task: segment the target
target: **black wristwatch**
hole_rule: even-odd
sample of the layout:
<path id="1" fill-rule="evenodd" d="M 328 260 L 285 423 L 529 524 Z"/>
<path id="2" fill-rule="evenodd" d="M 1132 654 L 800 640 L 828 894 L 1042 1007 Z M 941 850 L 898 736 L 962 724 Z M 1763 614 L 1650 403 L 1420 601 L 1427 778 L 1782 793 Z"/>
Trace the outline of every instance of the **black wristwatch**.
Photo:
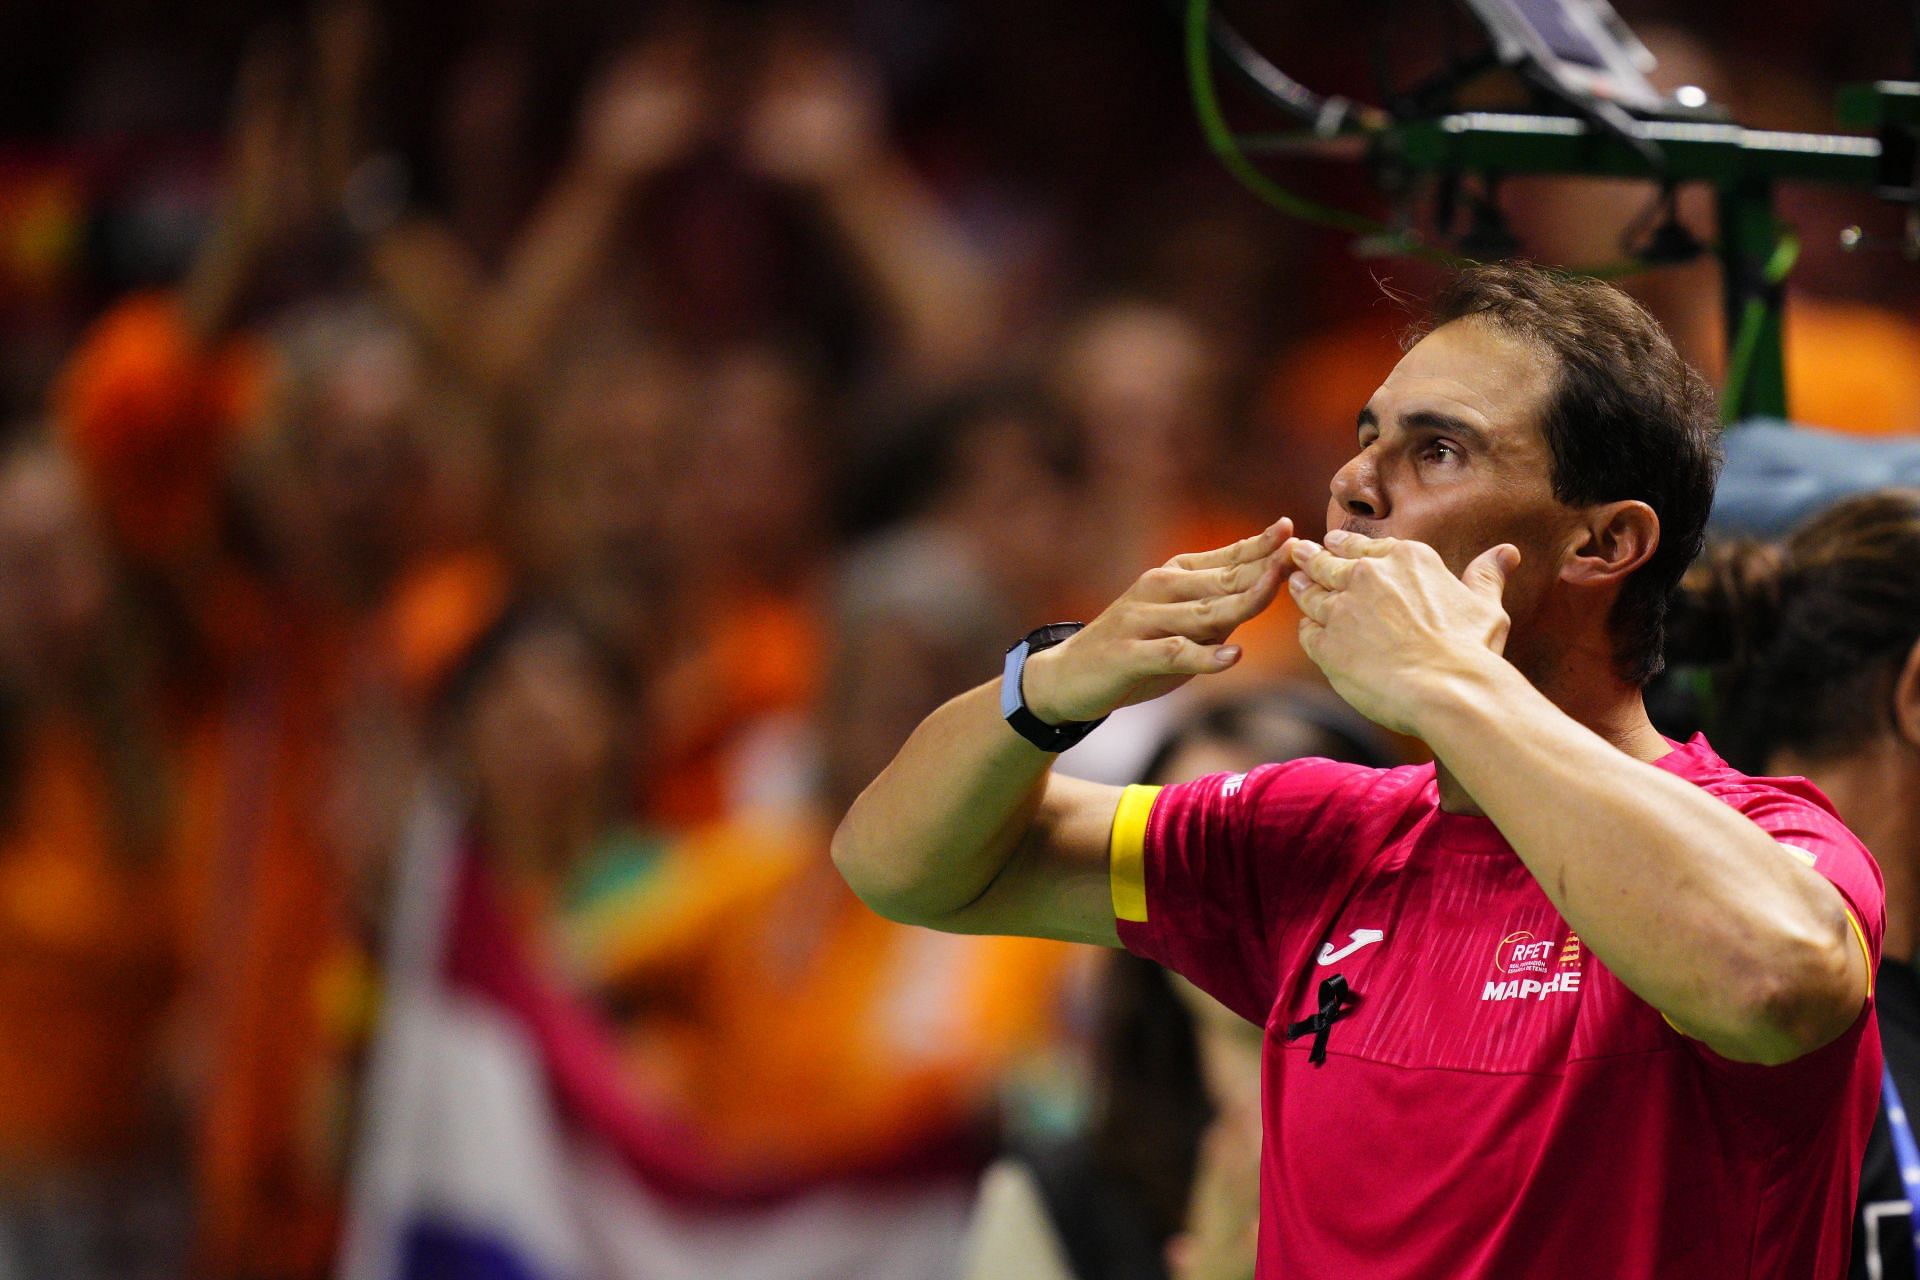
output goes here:
<path id="1" fill-rule="evenodd" d="M 1022 676 L 1027 659 L 1033 654 L 1061 643 L 1083 628 L 1084 622 L 1053 623 L 1036 629 L 1007 650 L 1001 686 L 1001 710 L 1008 725 L 1040 750 L 1056 753 L 1064 751 L 1081 741 L 1104 721 L 1105 717 L 1096 720 L 1050 725 L 1034 715 L 1026 706 L 1022 685 Z"/>

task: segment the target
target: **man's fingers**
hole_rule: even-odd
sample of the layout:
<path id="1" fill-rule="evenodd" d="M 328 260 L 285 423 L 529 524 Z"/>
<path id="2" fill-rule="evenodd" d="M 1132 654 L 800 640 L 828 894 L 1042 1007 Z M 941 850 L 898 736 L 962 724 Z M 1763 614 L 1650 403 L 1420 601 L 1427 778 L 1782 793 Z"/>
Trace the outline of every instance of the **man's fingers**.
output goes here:
<path id="1" fill-rule="evenodd" d="M 1346 530 L 1334 529 L 1327 532 L 1324 540 L 1326 549 L 1341 557 L 1352 558 L 1383 556 L 1389 553 L 1399 542 L 1395 538 L 1375 538 Z"/>
<path id="2" fill-rule="evenodd" d="M 1285 563 L 1276 556 L 1264 562 L 1260 574 L 1245 591 L 1225 598 L 1231 607 L 1230 611 L 1238 614 L 1233 624 L 1237 626 L 1264 611 L 1278 596 L 1283 588 L 1287 570 Z"/>
<path id="3" fill-rule="evenodd" d="M 1324 626 L 1310 617 L 1302 617 L 1297 628 L 1299 639 L 1303 652 L 1317 665 L 1323 665 L 1320 650 L 1324 635 Z"/>
<path id="4" fill-rule="evenodd" d="M 1284 570 L 1276 555 L 1270 554 L 1266 557 L 1201 572 L 1212 579 L 1211 590 L 1204 592 L 1202 596 L 1234 597 L 1257 591 L 1266 586 L 1277 586 L 1277 579 Z"/>
<path id="5" fill-rule="evenodd" d="M 1307 540 L 1297 538 L 1292 545 L 1292 560 L 1294 565 L 1314 582 L 1331 590 L 1344 590 L 1361 561 L 1357 559 L 1344 559 Z"/>
<path id="6" fill-rule="evenodd" d="M 1520 561 L 1520 552 L 1511 544 L 1499 544 L 1483 552 L 1472 561 L 1462 573 L 1461 580 L 1467 587 L 1497 604 L 1501 602 L 1507 578 Z"/>
<path id="7" fill-rule="evenodd" d="M 1322 585 L 1302 570 L 1289 576 L 1288 584 L 1292 595 L 1303 616 L 1323 625 L 1327 619 L 1327 610 L 1335 596 L 1335 592 Z"/>
<path id="8" fill-rule="evenodd" d="M 1150 660 L 1153 674 L 1186 675 L 1201 675 L 1223 670 L 1234 665 L 1241 656 L 1241 647 L 1233 644 L 1212 644 L 1199 642 L 1184 636 L 1169 636 L 1159 640 L 1143 642 L 1151 647 Z"/>
<path id="9" fill-rule="evenodd" d="M 1220 548 L 1175 556 L 1168 564 L 1168 568 L 1184 570 L 1210 569 L 1257 559 L 1268 555 L 1292 534 L 1291 518 L 1282 517 L 1260 533 Z"/>
<path id="10" fill-rule="evenodd" d="M 1179 569 L 1170 565 L 1151 570 L 1142 576 L 1135 597 L 1151 603 L 1174 603 L 1237 595 L 1260 587 L 1274 569 L 1277 553 L 1271 552 L 1265 556 L 1205 569 Z"/>
<path id="11" fill-rule="evenodd" d="M 1156 631 L 1214 642 L 1222 640 L 1233 630 L 1265 609 L 1278 594 L 1283 580 L 1282 566 L 1270 560 L 1267 570 L 1251 588 L 1235 594 L 1207 596 L 1195 599 L 1147 605 L 1142 616 Z"/>

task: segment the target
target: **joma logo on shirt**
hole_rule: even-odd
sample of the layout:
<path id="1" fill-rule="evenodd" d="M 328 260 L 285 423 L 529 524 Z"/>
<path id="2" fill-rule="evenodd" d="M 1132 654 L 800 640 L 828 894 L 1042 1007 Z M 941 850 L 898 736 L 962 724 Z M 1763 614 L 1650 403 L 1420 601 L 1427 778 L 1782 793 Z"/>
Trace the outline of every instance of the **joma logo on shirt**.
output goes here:
<path id="1" fill-rule="evenodd" d="M 1546 995 L 1558 992 L 1578 992 L 1582 973 L 1577 970 L 1568 970 L 1556 974 L 1544 981 L 1533 979 L 1490 980 L 1485 985 L 1481 999 L 1485 1001 L 1501 1001 L 1513 999 L 1537 998 L 1544 999 Z"/>

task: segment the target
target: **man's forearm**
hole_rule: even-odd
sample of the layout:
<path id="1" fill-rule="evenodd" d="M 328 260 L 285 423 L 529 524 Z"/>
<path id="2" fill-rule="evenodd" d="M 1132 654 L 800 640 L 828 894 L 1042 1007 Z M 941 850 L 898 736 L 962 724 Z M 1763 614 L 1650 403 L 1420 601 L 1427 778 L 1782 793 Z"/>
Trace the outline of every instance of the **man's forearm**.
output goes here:
<path id="1" fill-rule="evenodd" d="M 1796 1056 L 1844 1029 L 1833 1013 L 1864 962 L 1852 959 L 1857 947 L 1834 890 L 1786 854 L 1760 827 L 1691 783 L 1629 756 L 1559 710 L 1510 665 L 1492 654 L 1445 679 L 1423 720 L 1422 733 L 1438 758 L 1503 834 L 1568 923 L 1623 982 L 1686 1031 L 1724 1050 L 1764 1061 Z"/>
<path id="2" fill-rule="evenodd" d="M 856 893 L 881 913 L 900 920 L 930 923 L 977 900 L 1003 869 L 1032 823 L 1052 757 L 1015 734 L 1001 718 L 997 682 L 982 685 L 947 702 L 922 722 L 886 769 L 867 787 L 845 817 L 832 843 L 835 862 Z"/>

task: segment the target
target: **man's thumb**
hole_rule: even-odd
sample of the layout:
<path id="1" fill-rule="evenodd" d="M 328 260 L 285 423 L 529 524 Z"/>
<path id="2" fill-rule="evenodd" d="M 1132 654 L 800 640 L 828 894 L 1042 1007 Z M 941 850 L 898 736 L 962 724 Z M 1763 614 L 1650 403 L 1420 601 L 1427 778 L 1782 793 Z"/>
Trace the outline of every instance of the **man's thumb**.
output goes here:
<path id="1" fill-rule="evenodd" d="M 1521 555 L 1518 549 L 1511 544 L 1499 544 L 1483 552 L 1468 565 L 1462 576 L 1462 581 L 1472 590 L 1498 603 L 1501 599 L 1508 576 L 1520 563 Z"/>

